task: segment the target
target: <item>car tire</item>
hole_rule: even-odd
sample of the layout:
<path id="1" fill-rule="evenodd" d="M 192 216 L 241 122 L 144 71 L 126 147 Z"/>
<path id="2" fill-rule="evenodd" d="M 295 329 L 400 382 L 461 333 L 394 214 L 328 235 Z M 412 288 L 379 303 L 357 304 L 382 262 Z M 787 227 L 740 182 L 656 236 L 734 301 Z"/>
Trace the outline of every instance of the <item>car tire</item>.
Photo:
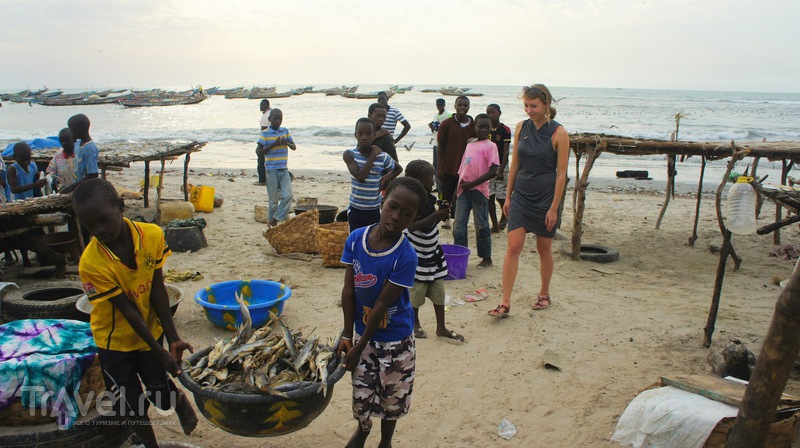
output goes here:
<path id="1" fill-rule="evenodd" d="M 609 263 L 619 260 L 620 254 L 616 249 L 606 246 L 591 244 L 581 244 L 580 256 L 581 260 L 599 263 Z M 572 257 L 572 251 L 570 246 L 565 246 L 562 250 L 562 254 L 569 257 Z"/>
<path id="2" fill-rule="evenodd" d="M 88 316 L 78 311 L 75 306 L 77 301 L 84 292 L 80 282 L 66 281 L 59 282 L 49 282 L 45 284 L 39 283 L 22 287 L 16 290 L 7 291 L 0 302 L 0 316 L 5 322 L 23 319 L 71 319 L 88 321 Z"/>

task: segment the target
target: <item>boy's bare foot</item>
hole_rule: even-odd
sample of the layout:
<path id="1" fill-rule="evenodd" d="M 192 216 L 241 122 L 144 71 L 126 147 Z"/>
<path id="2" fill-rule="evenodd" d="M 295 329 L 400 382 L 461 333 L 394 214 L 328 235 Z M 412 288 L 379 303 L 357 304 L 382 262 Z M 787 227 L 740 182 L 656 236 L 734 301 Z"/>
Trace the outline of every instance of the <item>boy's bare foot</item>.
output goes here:
<path id="1" fill-rule="evenodd" d="M 495 226 L 491 228 L 491 233 L 498 233 L 500 232 L 500 228 L 497 226 Z"/>
<path id="2" fill-rule="evenodd" d="M 273 219 L 269 221 L 268 226 L 270 227 L 274 227 L 278 225 L 278 223 L 277 219 L 273 218 Z"/>
<path id="3" fill-rule="evenodd" d="M 182 428 L 185 435 L 190 435 L 196 427 L 198 423 L 198 419 L 194 410 L 185 394 L 181 390 L 176 390 L 177 400 L 175 409 L 179 419 Z"/>
<path id="4" fill-rule="evenodd" d="M 476 269 L 485 269 L 493 266 L 493 263 L 491 258 L 485 258 L 477 265 Z"/>
<path id="5" fill-rule="evenodd" d="M 366 440 L 370 432 L 363 432 L 359 424 L 356 430 L 353 434 L 345 447 L 346 448 L 363 448 Z"/>
<path id="6" fill-rule="evenodd" d="M 419 326 L 418 326 L 414 328 L 414 334 L 415 338 L 424 339 L 422 338 L 427 338 L 427 335 L 425 331 Z"/>

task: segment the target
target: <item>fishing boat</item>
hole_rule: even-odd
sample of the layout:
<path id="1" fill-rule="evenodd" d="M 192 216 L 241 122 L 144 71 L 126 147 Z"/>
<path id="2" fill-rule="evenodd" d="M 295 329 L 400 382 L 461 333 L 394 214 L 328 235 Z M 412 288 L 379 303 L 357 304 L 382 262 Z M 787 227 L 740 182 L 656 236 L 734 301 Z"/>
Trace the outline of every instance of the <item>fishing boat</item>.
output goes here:
<path id="1" fill-rule="evenodd" d="M 362 99 L 377 99 L 378 95 L 383 92 L 356 93 L 351 93 L 347 92 L 340 95 L 345 98 Z M 388 99 L 394 96 L 395 92 L 394 90 L 390 90 L 384 92 L 387 96 Z"/>
<path id="2" fill-rule="evenodd" d="M 213 95 L 227 96 L 225 95 L 237 94 L 243 91 L 245 87 L 234 87 L 236 88 L 222 89 L 218 89 L 212 92 L 209 93 Z"/>
<path id="3" fill-rule="evenodd" d="M 327 96 L 340 96 L 346 93 L 354 93 L 358 90 L 358 86 L 346 86 L 342 85 L 344 86 L 325 89 L 324 92 Z"/>
<path id="4" fill-rule="evenodd" d="M 208 98 L 208 95 L 202 94 L 197 94 L 192 96 L 178 99 L 166 98 L 142 98 L 132 97 L 120 99 L 119 98 L 118 103 L 126 107 L 151 107 L 164 106 L 185 105 L 196 104 L 201 102 Z"/>
<path id="5" fill-rule="evenodd" d="M 131 97 L 131 95 L 127 95 L 107 96 L 104 98 L 96 94 L 92 94 L 85 97 L 69 99 L 55 98 L 51 98 L 45 99 L 39 103 L 43 106 L 82 106 L 93 105 L 112 104 Z"/>
<path id="6" fill-rule="evenodd" d="M 31 91 L 26 89 L 19 92 L 13 93 L 8 93 L 0 94 L 0 100 L 3 101 L 8 101 L 13 97 L 25 97 L 29 95 Z"/>
<path id="7" fill-rule="evenodd" d="M 439 91 L 439 89 L 426 88 L 427 89 L 423 89 L 419 91 L 422 93 L 438 93 Z"/>
<path id="8" fill-rule="evenodd" d="M 454 96 L 468 96 L 479 97 L 484 95 L 482 93 L 470 92 L 471 88 L 463 88 L 448 86 L 450 87 L 444 87 L 438 90 L 439 93 L 443 95 Z"/>
<path id="9" fill-rule="evenodd" d="M 276 87 L 254 87 L 250 90 L 248 95 L 246 97 L 250 99 L 272 98 L 274 97 L 269 95 L 274 95 L 276 91 Z M 289 95 L 291 95 L 291 90 Z"/>

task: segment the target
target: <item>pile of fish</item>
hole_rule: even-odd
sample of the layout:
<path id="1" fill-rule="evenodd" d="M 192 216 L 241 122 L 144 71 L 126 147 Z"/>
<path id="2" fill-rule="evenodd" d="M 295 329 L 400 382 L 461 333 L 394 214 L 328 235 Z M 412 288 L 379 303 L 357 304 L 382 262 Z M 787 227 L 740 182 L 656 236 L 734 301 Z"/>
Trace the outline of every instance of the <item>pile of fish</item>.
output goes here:
<path id="1" fill-rule="evenodd" d="M 238 329 L 236 335 L 228 342 L 221 340 L 188 371 L 192 379 L 203 387 L 209 387 L 223 392 L 243 394 L 270 394 L 285 397 L 285 392 L 309 386 L 316 383 L 318 389 L 327 394 L 329 367 L 336 358 L 335 352 L 341 337 L 341 332 L 332 345 L 319 342 L 317 335 L 305 340 L 299 332 L 291 332 L 274 313 L 270 312 L 270 321 L 263 327 L 253 330 L 249 311 L 243 299 L 236 293 L 236 300 L 240 307 L 242 318 L 242 324 Z"/>

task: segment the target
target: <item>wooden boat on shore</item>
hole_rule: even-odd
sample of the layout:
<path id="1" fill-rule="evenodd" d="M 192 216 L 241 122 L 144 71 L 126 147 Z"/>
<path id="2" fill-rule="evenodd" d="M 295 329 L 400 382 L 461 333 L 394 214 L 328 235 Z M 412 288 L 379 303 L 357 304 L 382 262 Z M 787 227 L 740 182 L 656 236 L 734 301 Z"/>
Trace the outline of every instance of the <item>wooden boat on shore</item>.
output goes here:
<path id="1" fill-rule="evenodd" d="M 483 96 L 483 93 L 469 92 L 472 88 L 463 88 L 448 86 L 450 87 L 444 87 L 438 90 L 439 94 L 450 96 L 467 96 L 478 97 Z"/>
<path id="2" fill-rule="evenodd" d="M 253 87 L 248 94 L 246 98 L 253 99 L 273 98 L 275 96 L 269 96 L 276 93 L 276 87 Z"/>
<path id="3" fill-rule="evenodd" d="M 361 99 L 374 99 L 376 100 L 378 96 L 381 92 L 357 93 L 342 93 L 341 96 L 346 98 Z M 394 90 L 385 91 L 388 99 L 394 96 L 395 92 Z"/>
<path id="4" fill-rule="evenodd" d="M 83 97 L 68 99 L 63 99 L 58 97 L 45 99 L 39 103 L 43 106 L 80 106 L 97 105 L 117 103 L 121 100 L 128 99 L 131 95 L 127 95 L 107 96 L 104 98 L 96 94 L 93 94 Z"/>
<path id="5" fill-rule="evenodd" d="M 423 89 L 419 91 L 422 93 L 439 93 L 439 89 L 425 88 L 427 89 Z"/>
<path id="6" fill-rule="evenodd" d="M 8 101 L 13 97 L 26 97 L 31 93 L 30 90 L 25 89 L 19 92 L 13 93 L 8 93 L 0 94 L 0 101 Z"/>
<path id="7" fill-rule="evenodd" d="M 342 85 L 344 86 L 325 89 L 324 92 L 326 96 L 341 96 L 346 93 L 354 93 L 358 90 L 358 86 L 346 86 Z"/>
<path id="8" fill-rule="evenodd" d="M 203 94 L 197 94 L 192 96 L 177 99 L 171 98 L 149 98 L 131 97 L 119 99 L 118 103 L 126 107 L 155 107 L 164 106 L 185 105 L 196 104 L 202 102 L 210 96 Z"/>

